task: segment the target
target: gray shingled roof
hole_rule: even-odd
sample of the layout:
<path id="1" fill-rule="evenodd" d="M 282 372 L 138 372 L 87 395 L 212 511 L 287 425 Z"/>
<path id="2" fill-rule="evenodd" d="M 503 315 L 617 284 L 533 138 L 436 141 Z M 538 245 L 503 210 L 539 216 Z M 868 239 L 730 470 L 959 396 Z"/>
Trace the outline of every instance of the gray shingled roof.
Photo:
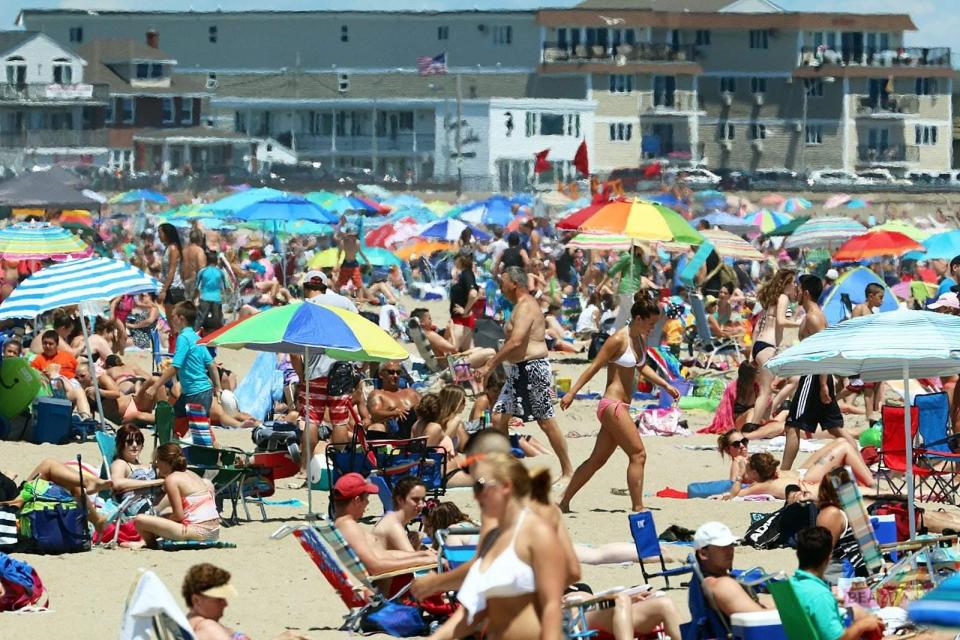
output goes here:
<path id="1" fill-rule="evenodd" d="M 4 54 L 39 35 L 39 32 L 33 31 L 0 31 L 0 55 Z"/>
<path id="2" fill-rule="evenodd" d="M 579 9 L 604 9 L 627 10 L 648 10 L 668 12 L 681 12 L 706 13 L 719 11 L 735 2 L 735 0 L 585 0 L 574 8 Z"/>
<path id="3" fill-rule="evenodd" d="M 97 39 L 80 46 L 77 50 L 80 55 L 89 61 L 94 58 L 105 64 L 128 62 L 132 60 L 167 61 L 176 61 L 173 57 L 160 50 L 133 39 Z"/>
<path id="4" fill-rule="evenodd" d="M 133 40 L 94 40 L 78 48 L 78 54 L 88 62 L 84 75 L 85 81 L 92 84 L 107 84 L 111 94 L 150 95 L 166 95 L 201 94 L 210 93 L 206 88 L 206 77 L 193 74 L 184 74 L 172 73 L 170 87 L 134 87 L 107 67 L 105 63 L 117 61 L 114 56 L 121 51 L 138 52 L 140 47 L 156 54 L 155 60 L 170 60 L 169 56 L 162 51 L 142 45 Z M 132 59 L 148 59 L 136 53 Z"/>

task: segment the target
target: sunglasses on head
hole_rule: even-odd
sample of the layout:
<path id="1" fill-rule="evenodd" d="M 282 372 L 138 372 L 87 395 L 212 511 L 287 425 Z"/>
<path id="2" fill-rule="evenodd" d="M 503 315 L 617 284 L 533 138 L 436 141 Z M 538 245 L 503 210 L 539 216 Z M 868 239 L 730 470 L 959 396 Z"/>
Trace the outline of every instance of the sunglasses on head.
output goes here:
<path id="1" fill-rule="evenodd" d="M 482 493 L 485 489 L 490 486 L 495 486 L 499 483 L 493 480 L 488 480 L 481 477 L 474 481 L 472 486 L 474 494 L 478 494 Z"/>

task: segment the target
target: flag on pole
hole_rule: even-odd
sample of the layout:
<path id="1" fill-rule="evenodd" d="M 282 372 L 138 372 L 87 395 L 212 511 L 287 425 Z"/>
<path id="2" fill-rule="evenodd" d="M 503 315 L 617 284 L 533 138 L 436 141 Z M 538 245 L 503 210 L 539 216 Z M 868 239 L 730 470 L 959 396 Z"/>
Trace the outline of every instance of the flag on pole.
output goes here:
<path id="1" fill-rule="evenodd" d="M 448 73 L 447 59 L 446 52 L 433 56 L 419 56 L 417 59 L 417 68 L 419 75 L 439 75 Z"/>
<path id="2" fill-rule="evenodd" d="M 534 174 L 539 174 L 551 169 L 552 165 L 547 159 L 550 149 L 545 149 L 545 150 L 535 153 L 535 163 L 533 168 Z"/>
<path id="3" fill-rule="evenodd" d="M 585 176 L 589 176 L 589 167 L 587 146 L 584 139 L 580 144 L 576 152 L 573 160 L 573 164 L 580 174 Z"/>

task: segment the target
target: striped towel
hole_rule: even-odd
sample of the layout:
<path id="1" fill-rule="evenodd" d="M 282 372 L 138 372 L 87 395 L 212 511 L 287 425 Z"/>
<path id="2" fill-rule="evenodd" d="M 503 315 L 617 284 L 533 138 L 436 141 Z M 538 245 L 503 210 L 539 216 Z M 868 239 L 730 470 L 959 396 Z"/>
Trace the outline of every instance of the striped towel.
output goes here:
<path id="1" fill-rule="evenodd" d="M 854 482 L 838 483 L 834 480 L 834 485 L 840 501 L 841 508 L 847 516 L 868 570 L 872 574 L 876 574 L 883 568 L 883 560 L 879 545 L 858 489 Z"/>
<path id="2" fill-rule="evenodd" d="M 188 420 L 189 430 L 193 444 L 201 446 L 217 446 L 210 427 L 209 417 L 207 416 L 203 406 L 198 404 L 186 404 L 186 411 Z"/>
<path id="3" fill-rule="evenodd" d="M 0 551 L 6 552 L 10 552 L 16 547 L 18 539 L 17 520 L 17 515 L 18 511 L 15 507 L 9 506 L 2 506 L 0 509 Z"/>

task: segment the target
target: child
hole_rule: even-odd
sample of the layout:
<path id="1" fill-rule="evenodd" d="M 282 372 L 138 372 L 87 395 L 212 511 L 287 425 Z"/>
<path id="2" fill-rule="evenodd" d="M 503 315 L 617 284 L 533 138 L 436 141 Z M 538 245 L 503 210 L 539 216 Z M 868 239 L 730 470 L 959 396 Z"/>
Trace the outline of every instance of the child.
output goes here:
<path id="1" fill-rule="evenodd" d="M 199 300 L 195 325 L 195 330 L 199 331 L 203 329 L 205 333 L 215 331 L 223 326 L 223 317 L 222 304 L 226 289 L 226 280 L 218 265 L 218 257 L 215 251 L 206 251 L 207 266 L 197 274 L 197 292 Z"/>
<path id="2" fill-rule="evenodd" d="M 684 335 L 684 328 L 681 319 L 683 312 L 683 305 L 675 303 L 669 303 L 666 308 L 666 313 L 667 319 L 664 325 L 664 330 L 665 341 L 671 354 L 675 357 L 679 359 Z"/>

